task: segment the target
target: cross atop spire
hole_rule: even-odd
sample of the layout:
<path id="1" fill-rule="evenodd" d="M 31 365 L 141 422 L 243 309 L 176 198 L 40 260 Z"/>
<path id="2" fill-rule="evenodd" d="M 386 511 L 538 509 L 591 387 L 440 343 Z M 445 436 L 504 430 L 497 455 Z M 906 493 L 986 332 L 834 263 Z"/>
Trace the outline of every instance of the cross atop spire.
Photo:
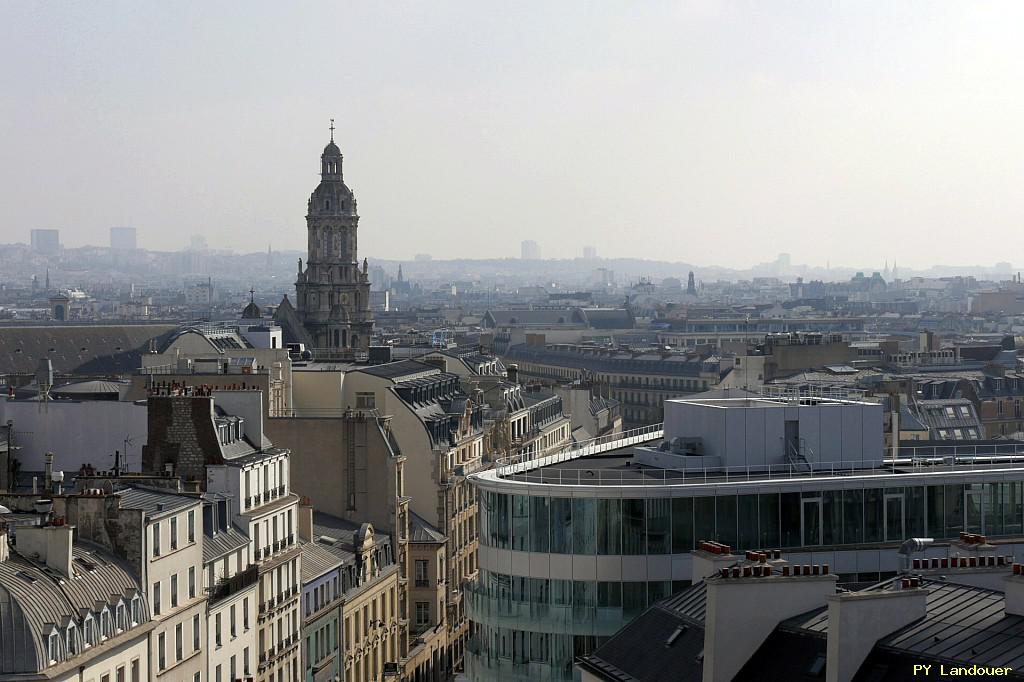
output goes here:
<path id="1" fill-rule="evenodd" d="M 331 117 L 330 122 L 330 128 L 331 142 L 334 142 L 334 132 L 335 128 L 334 123 L 335 119 Z"/>
<path id="2" fill-rule="evenodd" d="M 249 289 L 250 297 L 250 302 L 254 304 L 254 289 L 251 285 L 250 291 Z"/>

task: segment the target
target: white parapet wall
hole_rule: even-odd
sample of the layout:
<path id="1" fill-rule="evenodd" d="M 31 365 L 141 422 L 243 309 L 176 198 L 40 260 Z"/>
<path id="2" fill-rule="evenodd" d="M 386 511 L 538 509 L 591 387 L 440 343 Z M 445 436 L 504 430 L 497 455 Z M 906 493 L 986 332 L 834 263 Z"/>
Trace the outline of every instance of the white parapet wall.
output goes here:
<path id="1" fill-rule="evenodd" d="M 671 399 L 665 402 L 664 438 L 700 439 L 704 455 L 717 458 L 724 467 L 761 467 L 788 463 L 787 452 L 801 452 L 810 463 L 836 464 L 841 462 L 850 467 L 874 466 L 882 462 L 884 455 L 882 408 L 878 403 L 817 399 L 801 401 L 769 398 L 706 399 Z"/>
<path id="2" fill-rule="evenodd" d="M 74 473 L 86 462 L 101 470 L 113 469 L 115 451 L 121 451 L 121 465 L 124 470 L 138 471 L 141 464 L 141 449 L 147 440 L 147 412 L 145 403 L 100 400 L 94 401 L 72 401 L 58 400 L 46 402 L 0 399 L 0 423 L 13 422 L 16 453 L 22 471 L 43 471 L 45 467 L 45 452 L 55 453 L 55 469 Z"/>

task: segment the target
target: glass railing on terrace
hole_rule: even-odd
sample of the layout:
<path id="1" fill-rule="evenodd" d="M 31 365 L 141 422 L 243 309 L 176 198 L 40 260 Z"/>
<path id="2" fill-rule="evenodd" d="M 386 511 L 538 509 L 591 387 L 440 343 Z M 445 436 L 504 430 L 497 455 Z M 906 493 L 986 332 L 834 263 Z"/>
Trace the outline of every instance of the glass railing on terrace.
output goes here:
<path id="1" fill-rule="evenodd" d="M 493 680 L 503 682 L 569 682 L 573 679 L 573 662 L 569 660 L 553 663 L 532 661 L 526 662 L 519 662 L 507 657 L 490 656 L 486 652 L 472 651 L 467 648 L 467 672 L 470 679 L 480 682 Z"/>
<path id="2" fill-rule="evenodd" d="M 537 632 L 580 635 L 611 636 L 637 614 L 626 615 L 622 607 L 604 607 L 577 605 L 558 605 L 543 603 L 516 601 L 494 598 L 475 581 L 464 585 L 464 597 L 468 616 L 472 621 L 494 627 L 500 627 Z"/>

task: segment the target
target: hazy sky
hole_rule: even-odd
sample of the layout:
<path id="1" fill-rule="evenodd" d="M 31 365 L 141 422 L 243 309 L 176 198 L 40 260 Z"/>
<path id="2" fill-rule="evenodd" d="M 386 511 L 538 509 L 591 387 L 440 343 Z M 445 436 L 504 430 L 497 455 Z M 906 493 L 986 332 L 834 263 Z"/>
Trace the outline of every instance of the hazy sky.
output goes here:
<path id="1" fill-rule="evenodd" d="M 885 257 L 909 266 L 1020 261 L 1024 185 L 1024 2 L 748 2 L 324 2 L 8 2 L 0 3 L 0 150 L 0 242 L 26 241 L 31 227 L 60 227 L 65 245 L 106 244 L 110 225 L 136 225 L 145 248 L 181 249 L 191 233 L 205 233 L 211 245 L 245 251 L 305 247 L 304 213 L 333 116 L 347 180 L 359 199 L 361 256 L 404 259 L 425 251 L 437 258 L 518 256 L 521 239 L 538 240 L 546 257 L 575 257 L 589 243 L 603 256 L 632 256 L 744 267 L 788 250 L 796 262 L 880 266 Z"/>

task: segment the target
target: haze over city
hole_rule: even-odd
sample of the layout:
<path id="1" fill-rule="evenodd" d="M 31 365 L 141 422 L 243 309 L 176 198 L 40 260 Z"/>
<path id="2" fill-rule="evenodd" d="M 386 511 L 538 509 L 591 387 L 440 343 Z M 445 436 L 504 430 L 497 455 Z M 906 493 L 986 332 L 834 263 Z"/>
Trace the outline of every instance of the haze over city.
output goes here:
<path id="1" fill-rule="evenodd" d="M 670 2 L 258 2 L 243 3 L 7 3 L 0 6 L 0 122 L 4 135 L 0 194 L 0 680 L 71 682 L 838 682 L 1024 678 L 1024 266 L 1020 257 L 1024 4 L 1003 2 L 761 0 Z"/>
<path id="2" fill-rule="evenodd" d="M 5 132 L 5 162 L 0 170 L 0 242 L 24 241 L 28 228 L 60 227 L 64 245 L 103 244 L 110 225 L 135 225 L 146 249 L 180 250 L 191 233 L 205 234 L 211 247 L 245 251 L 305 249 L 304 205 L 333 116 L 349 183 L 359 195 L 363 252 L 374 258 L 409 259 L 419 251 L 473 259 L 517 256 L 522 238 L 540 241 L 545 258 L 577 257 L 581 233 L 603 254 L 745 268 L 788 250 L 794 262 L 880 268 L 886 258 L 913 268 L 1013 260 L 992 247 L 1017 241 L 1024 204 L 1020 191 L 1024 99 L 1018 92 L 1023 49 L 1016 33 L 1024 12 L 1018 3 L 769 3 L 708 1 L 687 3 L 517 3 L 499 10 L 485 3 L 263 3 L 178 6 L 133 2 L 90 5 L 6 3 L 0 11 L 0 58 L 6 62 L 0 116 Z"/>

